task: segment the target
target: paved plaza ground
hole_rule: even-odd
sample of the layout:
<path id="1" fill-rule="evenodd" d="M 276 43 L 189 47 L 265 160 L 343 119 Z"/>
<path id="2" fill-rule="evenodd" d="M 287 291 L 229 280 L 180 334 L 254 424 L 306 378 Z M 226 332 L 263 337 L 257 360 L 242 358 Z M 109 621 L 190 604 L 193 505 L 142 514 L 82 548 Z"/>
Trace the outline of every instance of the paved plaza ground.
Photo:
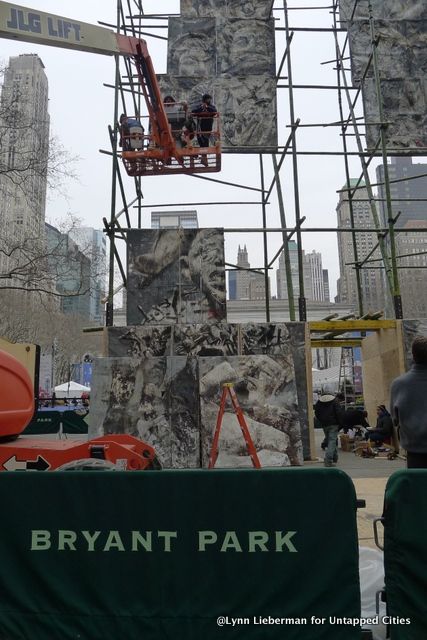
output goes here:
<path id="1" fill-rule="evenodd" d="M 406 467 L 405 459 L 397 458 L 391 461 L 384 458 L 364 458 L 357 456 L 352 452 L 344 452 L 339 446 L 338 450 L 339 458 L 337 467 L 349 475 L 353 481 L 358 499 L 364 499 L 366 503 L 366 508 L 357 509 L 357 521 L 359 541 L 359 546 L 377 548 L 374 541 L 373 524 L 374 519 L 382 515 L 385 488 L 389 477 L 396 471 Z M 323 466 L 324 453 L 320 446 L 323 439 L 323 430 L 315 429 L 315 437 L 317 462 L 312 462 L 308 464 Z"/>

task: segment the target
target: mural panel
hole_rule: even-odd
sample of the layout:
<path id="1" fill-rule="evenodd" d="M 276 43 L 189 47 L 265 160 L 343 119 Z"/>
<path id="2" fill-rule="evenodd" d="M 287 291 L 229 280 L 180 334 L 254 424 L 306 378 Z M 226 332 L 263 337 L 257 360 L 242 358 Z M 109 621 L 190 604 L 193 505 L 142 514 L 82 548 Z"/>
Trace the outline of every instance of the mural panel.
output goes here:
<path id="1" fill-rule="evenodd" d="M 274 356 L 281 356 L 286 359 L 287 368 L 294 366 L 297 397 L 297 405 L 303 448 L 304 458 L 308 459 L 310 455 L 310 447 L 308 427 L 308 399 L 306 371 L 305 325 L 301 322 L 291 323 L 261 324 L 253 323 L 240 325 L 241 336 L 242 354 L 266 354 Z"/>
<path id="2" fill-rule="evenodd" d="M 411 349 L 414 338 L 418 336 L 427 336 L 427 319 L 416 319 L 412 320 L 403 320 L 402 323 L 405 358 L 406 371 L 412 366 L 413 362 L 412 353 Z"/>
<path id="3" fill-rule="evenodd" d="M 387 0 L 387 3 L 383 0 L 371 0 L 374 17 L 380 19 L 413 20 L 427 18 L 427 6 L 424 0 Z M 350 19 L 355 4 L 354 0 L 340 0 L 340 15 L 342 22 Z M 369 15 L 367 2 L 358 2 L 354 17 L 368 19 Z"/>
<path id="4" fill-rule="evenodd" d="M 181 15 L 188 17 L 215 17 L 219 15 L 228 17 L 269 19 L 271 10 L 271 0 L 181 0 Z"/>
<path id="5" fill-rule="evenodd" d="M 254 152 L 258 152 L 260 147 L 272 152 L 277 148 L 277 137 L 274 20 L 271 16 L 271 0 L 199 0 L 195 2 L 183 0 L 181 4 L 181 16 L 169 18 L 167 75 L 159 76 L 162 94 L 171 95 L 178 101 L 186 101 L 193 108 L 199 103 L 204 93 L 210 93 L 222 119 L 223 148 L 237 152 L 254 148 Z"/>
<path id="6" fill-rule="evenodd" d="M 223 231 L 219 229 L 175 229 L 171 230 L 131 230 L 128 234 L 128 243 L 127 322 L 132 325 L 193 323 L 204 322 L 208 323 L 220 321 L 226 317 L 224 255 Z"/>
<path id="7" fill-rule="evenodd" d="M 190 355 L 207 356 L 230 355 L 238 355 L 238 329 L 237 325 L 219 323 L 217 324 L 183 325 L 174 327 L 173 331 L 174 339 L 173 349 L 175 355 Z"/>
<path id="8" fill-rule="evenodd" d="M 237 153 L 243 149 L 247 151 L 250 147 L 254 147 L 254 152 L 261 147 L 265 150 L 274 151 L 277 145 L 276 84 L 274 78 L 266 77 L 262 75 L 220 76 L 210 79 L 198 79 L 190 77 L 173 77 L 169 75 L 159 76 L 159 83 L 163 95 L 173 95 L 176 101 L 186 100 L 193 106 L 199 102 L 203 93 L 210 93 L 220 113 L 221 125 L 221 137 L 224 147 L 232 149 Z"/>
<path id="9" fill-rule="evenodd" d="M 91 401 L 91 420 L 90 437 L 111 433 L 125 433 L 139 437 L 155 448 L 158 458 L 164 468 L 195 468 L 200 466 L 199 426 L 198 415 L 198 399 L 194 392 L 198 385 L 196 360 L 192 358 L 164 357 L 141 360 L 134 358 L 102 358 L 94 361 L 94 390 Z"/>
<path id="10" fill-rule="evenodd" d="M 137 326 L 119 327 L 115 326 L 105 328 L 107 336 L 107 355 L 111 357 L 134 357 L 139 359 L 153 357 L 158 357 L 167 355 L 171 355 L 171 350 L 172 328 L 165 326 Z"/>
<path id="11" fill-rule="evenodd" d="M 427 4 L 422 0 L 392 0 L 388 3 L 381 0 L 373 0 L 373 15 L 375 19 L 375 31 L 381 37 L 377 48 L 384 116 L 384 120 L 389 123 L 386 133 L 388 148 L 404 153 L 406 149 L 413 148 L 410 155 L 417 155 L 416 148 L 427 147 L 427 51 L 425 45 L 427 37 Z M 349 29 L 351 61 L 353 80 L 356 85 L 360 83 L 371 50 L 367 3 L 359 3 L 352 23 L 346 22 L 350 17 L 354 4 L 353 0 L 345 0 L 340 3 L 340 15 L 343 22 Z M 379 122 L 379 113 L 376 89 L 373 77 L 373 64 L 362 83 L 362 89 L 365 117 L 368 122 Z M 367 128 L 367 139 L 368 147 L 374 147 L 379 136 L 379 127 L 372 125 Z"/>
<path id="12" fill-rule="evenodd" d="M 196 20 L 190 20 L 171 17 L 169 21 L 168 44 L 168 73 L 174 76 L 182 76 L 202 78 L 211 78 L 217 74 L 217 62 L 216 22 L 215 18 L 208 18 Z"/>
<path id="13" fill-rule="evenodd" d="M 256 75 L 275 77 L 275 61 L 272 55 L 275 44 L 274 23 L 270 21 L 241 19 L 217 19 L 217 73 L 233 76 Z"/>
<path id="14" fill-rule="evenodd" d="M 202 444 L 202 464 L 207 467 L 222 391 L 222 383 L 233 382 L 238 399 L 246 418 L 249 430 L 263 466 L 275 466 L 300 465 L 303 461 L 303 450 L 297 404 L 297 395 L 293 363 L 288 358 L 279 356 L 256 355 L 248 356 L 199 358 L 201 432 Z M 224 416 L 220 440 L 217 467 L 251 466 L 251 461 L 247 453 L 246 446 L 234 412 L 230 403 Z"/>

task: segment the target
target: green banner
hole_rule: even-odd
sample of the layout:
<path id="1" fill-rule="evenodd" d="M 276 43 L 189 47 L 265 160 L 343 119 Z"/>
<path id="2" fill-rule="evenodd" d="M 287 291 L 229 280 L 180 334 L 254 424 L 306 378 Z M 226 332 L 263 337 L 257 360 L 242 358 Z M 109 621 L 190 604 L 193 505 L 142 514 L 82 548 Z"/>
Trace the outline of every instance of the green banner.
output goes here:
<path id="1" fill-rule="evenodd" d="M 74 411 L 39 411 L 24 431 L 22 435 L 58 434 L 62 422 L 62 432 L 68 434 L 88 434 L 88 425 L 85 421 L 84 416 Z"/>
<path id="2" fill-rule="evenodd" d="M 391 626 L 391 640 L 420 640 L 427 637 L 427 548 L 426 544 L 427 534 L 427 511 L 426 507 L 427 485 L 427 469 L 399 470 L 389 478 L 386 488 L 384 517 L 384 558 L 386 593 Z"/>
<path id="3" fill-rule="evenodd" d="M 224 639 L 267 640 L 271 639 L 360 640 L 360 603 L 356 522 L 356 500 L 352 480 L 339 470 L 277 469 L 273 470 L 213 470 L 141 472 L 33 472 L 0 474 L 0 493 L 3 515 L 0 531 L 0 637 L 9 640 L 203 640 Z"/>

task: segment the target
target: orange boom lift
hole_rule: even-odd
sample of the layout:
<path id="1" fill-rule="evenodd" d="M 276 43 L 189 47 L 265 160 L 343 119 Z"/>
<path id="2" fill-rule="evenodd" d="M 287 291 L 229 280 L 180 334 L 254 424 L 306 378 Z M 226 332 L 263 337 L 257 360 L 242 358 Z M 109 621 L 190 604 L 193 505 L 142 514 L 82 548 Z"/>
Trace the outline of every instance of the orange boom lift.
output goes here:
<path id="1" fill-rule="evenodd" d="M 209 135 L 211 146 L 203 147 L 189 145 L 181 149 L 177 143 L 177 132 L 172 130 L 163 103 L 157 79 L 145 40 L 116 33 L 105 28 L 6 2 L 0 1 L 0 37 L 106 55 L 119 55 L 126 56 L 133 62 L 148 112 L 149 122 L 149 133 L 140 135 L 139 144 L 125 145 L 132 148 L 121 151 L 121 156 L 127 173 L 132 176 L 176 174 L 187 174 L 217 172 L 221 170 L 221 157 L 219 115 L 214 113 L 212 131 L 203 133 Z"/>
<path id="2" fill-rule="evenodd" d="M 16 358 L 0 349 L 0 471 L 25 470 L 55 470 L 71 463 L 101 460 L 124 470 L 158 469 L 159 465 L 153 448 L 144 442 L 130 435 L 118 434 L 104 436 L 90 440 L 51 440 L 19 436 L 31 420 L 35 411 L 34 390 L 33 383 L 27 370 Z"/>

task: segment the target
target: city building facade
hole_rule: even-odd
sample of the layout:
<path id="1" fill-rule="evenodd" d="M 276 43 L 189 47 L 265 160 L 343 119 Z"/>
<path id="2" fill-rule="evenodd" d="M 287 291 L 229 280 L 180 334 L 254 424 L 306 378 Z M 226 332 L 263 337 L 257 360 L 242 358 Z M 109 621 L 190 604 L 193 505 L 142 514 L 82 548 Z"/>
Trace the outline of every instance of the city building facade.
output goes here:
<path id="1" fill-rule="evenodd" d="M 266 296 L 265 287 L 265 278 L 264 273 L 258 272 L 254 270 L 250 270 L 251 268 L 248 257 L 248 253 L 246 245 L 242 248 L 239 244 L 237 259 L 237 269 L 229 272 L 229 299 L 240 300 L 265 300 Z"/>
<path id="2" fill-rule="evenodd" d="M 427 287 L 426 283 L 427 267 L 427 233 L 423 231 L 417 232 L 417 228 L 426 228 L 426 222 L 422 220 L 409 220 L 403 225 L 407 231 L 396 234 L 396 249 L 397 255 L 403 256 L 398 260 L 399 266 L 399 280 L 402 299 L 402 306 L 405 312 L 405 317 L 410 318 L 427 318 Z"/>
<path id="3" fill-rule="evenodd" d="M 77 316 L 89 323 L 91 319 L 91 259 L 81 251 L 69 234 L 65 234 L 46 222 L 46 236 L 49 255 L 49 264 L 56 290 L 60 295 L 60 309 L 64 314 Z"/>
<path id="4" fill-rule="evenodd" d="M 151 213 L 151 229 L 177 228 L 181 227 L 185 229 L 198 228 L 198 216 L 196 210 L 189 210 L 187 211 L 160 211 Z"/>
<path id="5" fill-rule="evenodd" d="M 24 54 L 9 58 L 9 63 L 5 70 L 0 103 L 0 197 L 2 205 L 0 211 L 0 241 L 4 248 L 14 249 L 11 258 L 0 251 L 0 269 L 3 274 L 21 264 L 24 259 L 22 248 L 30 240 L 33 250 L 38 245 L 42 255 L 45 241 L 44 226 L 47 183 L 47 168 L 49 137 L 48 92 L 48 82 L 41 59 L 36 54 Z M 12 281 L 8 284 L 19 285 L 19 282 Z"/>
<path id="6" fill-rule="evenodd" d="M 392 157 L 387 165 L 390 184 L 391 204 L 393 217 L 399 216 L 396 222 L 396 228 L 409 228 L 407 233 L 399 232 L 395 234 L 396 244 L 396 255 L 405 254 L 402 259 L 398 258 L 397 263 L 399 268 L 398 275 L 402 301 L 403 316 L 409 318 L 426 317 L 425 302 L 425 294 L 426 288 L 423 283 L 427 275 L 425 257 L 421 252 L 427 251 L 427 238 L 426 233 L 415 229 L 427 227 L 427 163 L 413 163 L 412 157 Z M 388 217 L 384 179 L 384 166 L 380 165 L 377 169 L 377 176 L 382 224 L 388 227 Z"/>
<path id="7" fill-rule="evenodd" d="M 102 301 L 105 295 L 106 289 L 107 268 L 106 259 L 106 236 L 101 230 L 97 230 L 91 227 L 77 227 L 70 231 L 70 236 L 78 246 L 80 251 L 89 258 L 91 265 L 90 300 L 90 320 L 98 324 L 102 324 L 104 317 L 104 306 Z"/>
<path id="8" fill-rule="evenodd" d="M 403 227 L 410 221 L 420 221 L 427 222 L 426 197 L 427 199 L 427 163 L 414 163 L 411 157 L 402 157 L 391 157 L 390 162 L 387 166 L 390 183 L 391 203 L 394 217 L 400 212 L 396 226 Z M 388 226 L 388 218 L 385 187 L 384 182 L 384 165 L 379 165 L 376 170 L 379 198 L 379 208 L 384 226 Z"/>
<path id="9" fill-rule="evenodd" d="M 352 233 L 348 232 L 337 232 L 338 242 L 339 264 L 340 275 L 337 285 L 337 292 L 336 302 L 347 304 L 355 311 L 359 310 L 358 300 L 356 270 L 354 265 L 355 261 Z M 385 310 L 385 296 L 386 290 L 383 269 L 380 268 L 382 262 L 373 262 L 371 268 L 365 266 L 360 270 L 361 278 L 361 287 L 364 313 L 369 311 L 374 312 Z M 355 228 L 373 228 L 374 225 L 366 187 L 361 182 L 353 198 L 353 212 Z M 377 240 L 377 233 L 370 231 L 355 233 L 358 261 L 362 260 L 370 254 L 371 259 L 376 259 L 381 257 L 379 249 L 374 250 Z M 343 190 L 340 194 L 339 202 L 336 209 L 337 213 L 337 226 L 341 228 L 351 228 L 351 214 L 347 191 Z M 356 181 L 351 179 L 350 186 L 356 186 Z"/>
<path id="10" fill-rule="evenodd" d="M 310 301 L 325 301 L 325 279 L 326 279 L 328 291 L 328 301 L 329 299 L 329 290 L 328 271 L 323 269 L 322 264 L 322 254 L 313 250 L 309 253 L 303 252 L 303 265 L 304 297 Z M 288 244 L 289 251 L 292 285 L 293 294 L 296 301 L 299 296 L 298 253 L 296 242 L 291 240 Z M 288 296 L 284 253 L 282 252 L 279 257 L 279 267 L 276 272 L 277 290 L 277 295 L 278 299 L 287 300 Z"/>

